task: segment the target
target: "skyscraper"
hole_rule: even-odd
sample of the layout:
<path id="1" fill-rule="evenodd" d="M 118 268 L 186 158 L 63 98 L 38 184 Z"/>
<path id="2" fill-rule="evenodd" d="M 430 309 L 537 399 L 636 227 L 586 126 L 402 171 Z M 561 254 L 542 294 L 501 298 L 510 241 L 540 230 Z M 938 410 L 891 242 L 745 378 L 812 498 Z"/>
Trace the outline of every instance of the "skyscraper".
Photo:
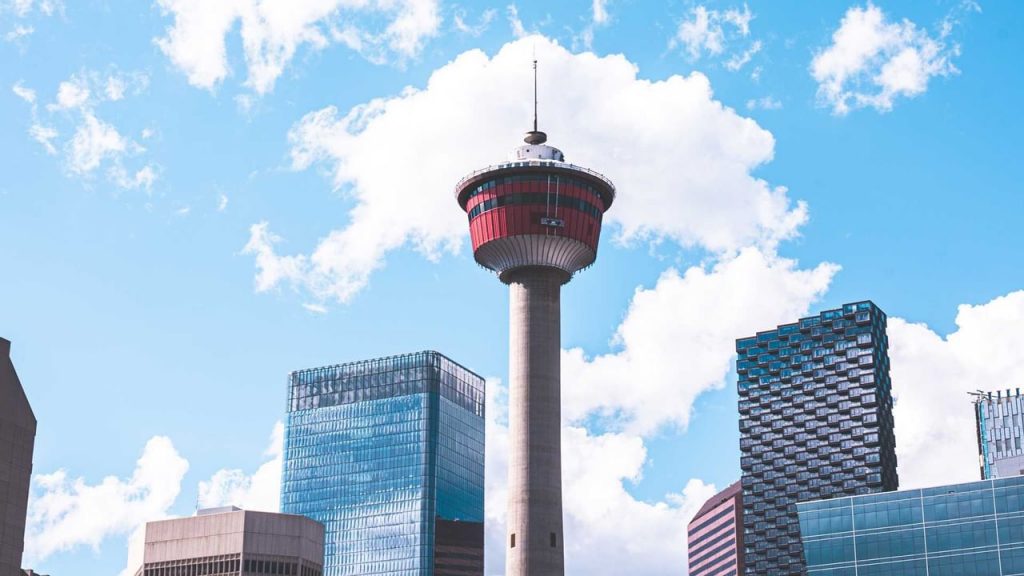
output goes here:
<path id="1" fill-rule="evenodd" d="M 705 502 L 701 508 L 688 524 L 688 576 L 735 576 L 744 574 L 743 559 L 743 512 L 741 483 L 737 481 Z"/>
<path id="2" fill-rule="evenodd" d="M 1022 446 L 1024 401 L 1019 388 L 1013 394 L 1007 389 L 1005 397 L 1001 391 L 995 393 L 975 394 L 974 407 L 976 420 L 981 479 L 1002 478 L 1024 474 L 1024 450 Z"/>
<path id="3" fill-rule="evenodd" d="M 326 525 L 324 576 L 376 575 L 401 576 L 479 576 L 483 570 L 484 470 L 484 379 L 436 352 L 424 352 L 298 371 L 290 373 L 281 501 L 283 512 L 305 515 Z"/>
<path id="4" fill-rule="evenodd" d="M 748 576 L 787 576 L 804 573 L 799 525 L 795 506 L 797 502 L 894 490 L 898 487 L 885 313 L 870 302 L 857 302 L 738 340 L 737 361 L 744 524 L 745 569 Z"/>
<path id="5" fill-rule="evenodd" d="M 1008 576 L 1024 574 L 1024 477 L 1019 476 L 968 483 L 806 502 L 797 505 L 809 576 Z"/>
<path id="6" fill-rule="evenodd" d="M 324 526 L 308 518 L 294 515 L 240 510 L 233 507 L 199 510 L 196 516 L 150 522 L 146 524 L 143 563 L 135 576 L 238 576 L 242 575 L 323 576 Z"/>
<path id="7" fill-rule="evenodd" d="M 35 417 L 10 358 L 10 342 L 0 337 L 0 574 L 20 574 L 22 557 L 34 444 L 37 423 Z"/>
<path id="8" fill-rule="evenodd" d="M 594 171 L 565 162 L 563 151 L 545 144 L 547 135 L 537 130 L 536 103 L 536 65 L 534 61 L 534 122 L 523 146 L 515 147 L 505 162 L 477 170 L 456 183 L 456 197 L 461 208 L 467 212 L 475 260 L 510 287 L 509 420 L 510 443 L 507 510 L 506 573 L 510 576 L 558 576 L 564 573 L 561 476 L 560 405 L 560 289 L 576 272 L 595 262 L 603 214 L 611 205 L 616 191 L 611 181 Z"/>

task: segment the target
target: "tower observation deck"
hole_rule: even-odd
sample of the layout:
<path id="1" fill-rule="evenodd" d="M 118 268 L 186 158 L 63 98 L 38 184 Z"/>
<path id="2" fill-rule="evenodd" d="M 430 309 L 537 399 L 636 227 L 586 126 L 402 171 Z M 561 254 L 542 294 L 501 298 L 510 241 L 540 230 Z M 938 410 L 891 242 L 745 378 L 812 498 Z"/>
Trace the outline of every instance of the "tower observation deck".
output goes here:
<path id="1" fill-rule="evenodd" d="M 614 201 L 615 188 L 611 181 L 595 171 L 565 162 L 563 151 L 546 144 L 546 134 L 537 130 L 536 107 L 533 128 L 524 138 L 526 144 L 513 149 L 507 161 L 471 173 L 458 182 L 455 193 L 460 207 L 467 212 L 475 261 L 494 272 L 510 289 L 509 430 L 510 442 L 506 538 L 506 575 L 511 576 L 560 576 L 564 574 L 564 552 L 562 514 L 560 416 L 560 288 L 576 273 L 595 262 L 603 215 Z"/>

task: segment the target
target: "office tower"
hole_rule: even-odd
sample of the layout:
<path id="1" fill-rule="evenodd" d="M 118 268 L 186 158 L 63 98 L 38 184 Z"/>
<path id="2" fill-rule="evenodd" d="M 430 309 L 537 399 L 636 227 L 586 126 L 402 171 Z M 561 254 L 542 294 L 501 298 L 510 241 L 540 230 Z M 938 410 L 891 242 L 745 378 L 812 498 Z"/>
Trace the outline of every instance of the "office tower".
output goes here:
<path id="1" fill-rule="evenodd" d="M 796 502 L 894 490 L 898 487 L 885 314 L 871 302 L 858 302 L 737 340 L 737 360 L 744 525 L 745 570 L 748 576 L 787 576 L 804 573 Z"/>
<path id="2" fill-rule="evenodd" d="M 1001 478 L 1024 474 L 1024 450 L 1022 450 L 1022 410 L 1024 410 L 1024 400 L 1018 387 L 1013 394 L 1007 389 L 1004 397 L 1003 392 L 974 394 L 974 405 L 978 437 L 980 471 L 982 479 Z"/>
<path id="3" fill-rule="evenodd" d="M 536 103 L 536 65 L 534 61 L 535 99 L 533 130 L 526 134 L 525 145 L 514 148 L 506 162 L 480 169 L 464 177 L 455 187 L 459 206 L 467 212 L 475 260 L 509 286 L 510 304 L 509 412 L 510 437 L 506 539 L 506 571 L 509 576 L 539 575 L 559 576 L 564 573 L 561 476 L 560 401 L 560 288 L 577 272 L 595 262 L 603 213 L 610 207 L 616 191 L 612 183 L 598 173 L 566 162 L 561 150 L 545 144 L 547 135 L 537 130 Z"/>
<path id="4" fill-rule="evenodd" d="M 688 576 L 735 576 L 744 574 L 743 559 L 743 512 L 741 483 L 737 481 L 705 502 L 688 525 Z"/>
<path id="5" fill-rule="evenodd" d="M 249 576 L 264 575 L 297 576 L 321 576 L 323 572 L 324 526 L 303 516 L 241 510 L 234 507 L 199 510 L 196 516 L 150 522 L 146 524 L 143 564 L 135 576 Z"/>
<path id="6" fill-rule="evenodd" d="M 1005 576 L 1024 574 L 1024 477 L 1017 476 L 962 484 L 805 502 L 797 505 L 809 576 Z"/>
<path id="7" fill-rule="evenodd" d="M 319 520 L 326 526 L 325 576 L 470 576 L 483 574 L 484 466 L 484 379 L 437 352 L 424 352 L 299 371 L 290 374 L 282 488 L 282 510 Z"/>
<path id="8" fill-rule="evenodd" d="M 36 424 L 36 420 L 10 357 L 10 342 L 0 337 L 0 574 L 20 574 L 24 540 Z"/>

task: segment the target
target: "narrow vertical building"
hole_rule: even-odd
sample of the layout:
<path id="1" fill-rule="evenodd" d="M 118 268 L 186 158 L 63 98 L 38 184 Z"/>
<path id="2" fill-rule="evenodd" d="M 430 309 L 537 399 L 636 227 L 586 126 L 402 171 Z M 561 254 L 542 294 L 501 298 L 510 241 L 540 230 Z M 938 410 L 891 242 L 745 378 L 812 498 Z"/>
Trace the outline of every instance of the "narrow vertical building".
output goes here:
<path id="1" fill-rule="evenodd" d="M 743 512 L 741 483 L 737 481 L 705 502 L 688 525 L 688 576 L 735 576 L 744 574 L 743 559 Z"/>
<path id="2" fill-rule="evenodd" d="M 526 133 L 524 144 L 513 149 L 506 161 L 474 171 L 456 184 L 456 200 L 467 215 L 475 261 L 493 272 L 509 289 L 509 457 L 505 568 L 508 576 L 561 576 L 564 572 L 564 548 L 562 507 L 560 349 L 561 287 L 577 273 L 595 263 L 603 216 L 615 199 L 615 187 L 609 179 L 590 169 L 567 162 L 562 151 L 547 144 L 547 134 L 538 130 L 536 111 L 536 65 L 534 61 L 535 99 L 533 130 Z"/>
<path id="3" fill-rule="evenodd" d="M 982 479 L 1003 478 L 1024 474 L 1024 451 L 1022 447 L 1024 400 L 1018 387 L 1012 395 L 1010 390 L 993 393 L 974 393 L 974 408 L 977 430 L 980 474 Z"/>
<path id="4" fill-rule="evenodd" d="M 293 372 L 289 377 L 289 403 L 286 429 L 281 502 L 283 512 L 308 516 L 326 526 L 324 570 L 326 576 L 478 576 L 483 573 L 484 507 L 484 379 L 437 352 L 422 352 Z"/>
<path id="5" fill-rule="evenodd" d="M 323 576 L 324 527 L 311 519 L 294 515 L 241 510 L 234 507 L 199 510 L 196 516 L 150 522 L 146 524 L 143 563 L 135 576 Z"/>
<path id="6" fill-rule="evenodd" d="M 737 358 L 744 535 L 744 563 L 747 576 L 787 576 L 805 574 L 796 502 L 896 490 L 898 486 L 885 313 L 871 302 L 857 302 L 738 340 Z"/>
<path id="7" fill-rule="evenodd" d="M 33 412 L 16 372 L 10 356 L 10 342 L 0 337 L 0 574 L 20 574 L 23 548 L 34 444 L 37 423 Z"/>

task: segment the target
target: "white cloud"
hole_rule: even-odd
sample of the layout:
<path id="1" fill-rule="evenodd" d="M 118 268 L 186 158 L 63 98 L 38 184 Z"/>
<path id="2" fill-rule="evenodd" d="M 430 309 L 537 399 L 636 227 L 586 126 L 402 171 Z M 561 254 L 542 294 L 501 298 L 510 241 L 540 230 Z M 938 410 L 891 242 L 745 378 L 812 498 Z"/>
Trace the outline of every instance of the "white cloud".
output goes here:
<path id="1" fill-rule="evenodd" d="M 218 212 L 224 212 L 229 204 L 229 197 L 225 194 L 221 193 L 218 198 L 217 209 Z"/>
<path id="2" fill-rule="evenodd" d="M 200 508 L 210 508 L 233 505 L 246 510 L 276 512 L 280 511 L 280 490 L 284 437 L 284 424 L 279 421 L 274 425 L 270 444 L 263 455 L 270 457 L 250 476 L 243 471 L 238 469 L 220 469 L 209 480 L 199 482 L 198 499 Z"/>
<path id="3" fill-rule="evenodd" d="M 63 150 L 63 163 L 67 174 L 88 180 L 102 167 L 109 181 L 120 188 L 149 190 L 158 177 L 158 169 L 152 162 L 134 166 L 130 159 L 140 156 L 146 151 L 144 147 L 122 134 L 117 127 L 101 118 L 97 110 L 111 102 L 123 100 L 127 94 L 136 95 L 148 88 L 149 79 L 146 74 L 137 72 L 125 74 L 115 70 L 107 74 L 84 70 L 59 83 L 54 100 L 44 107 L 37 107 L 37 95 L 35 91 L 24 86 L 20 81 L 13 86 L 14 93 L 31 105 L 32 122 L 28 131 L 30 137 L 41 145 L 50 155 L 57 155 L 59 150 Z M 147 128 L 142 131 L 143 140 L 151 135 L 153 131 Z M 60 142 L 62 134 L 72 135 Z"/>
<path id="4" fill-rule="evenodd" d="M 48 154 L 55 155 L 58 151 L 52 142 L 60 136 L 56 129 L 39 124 L 32 124 L 29 129 L 29 134 L 33 139 L 44 147 Z"/>
<path id="5" fill-rule="evenodd" d="M 116 158 L 126 151 L 127 142 L 113 126 L 102 121 L 90 112 L 86 112 L 69 144 L 68 167 L 71 172 L 80 175 L 85 175 L 91 173 L 106 159 Z"/>
<path id="6" fill-rule="evenodd" d="M 825 262 L 812 269 L 800 269 L 796 262 L 748 248 L 732 259 L 725 259 L 712 267 L 694 266 L 682 274 L 671 268 L 662 274 L 654 288 L 638 288 L 614 338 L 618 351 L 589 358 L 577 347 L 562 352 L 563 416 L 570 424 L 598 418 L 606 428 L 647 435 L 668 424 L 686 429 L 695 397 L 708 390 L 721 388 L 732 367 L 735 339 L 789 321 L 804 314 L 826 291 L 839 266 Z M 681 363 L 678 355 L 685 349 L 686 361 Z"/>
<path id="7" fill-rule="evenodd" d="M 73 75 L 70 79 L 59 84 L 56 103 L 49 105 L 49 108 L 55 110 L 69 110 L 81 108 L 88 102 L 90 95 L 90 91 L 87 85 L 87 81 L 83 76 Z"/>
<path id="8" fill-rule="evenodd" d="M 148 441 L 131 477 L 126 479 L 109 476 L 96 484 L 88 484 L 84 478 L 70 478 L 66 471 L 34 475 L 29 504 L 26 533 L 26 565 L 37 564 L 53 554 L 87 545 L 96 551 L 107 537 L 128 534 L 145 522 L 164 517 L 179 494 L 181 482 L 189 466 L 187 461 L 180 456 L 168 438 L 157 435 Z"/>
<path id="9" fill-rule="evenodd" d="M 592 19 L 594 24 L 601 25 L 606 24 L 609 20 L 610 17 L 607 8 L 610 0 L 592 0 Z"/>
<path id="10" fill-rule="evenodd" d="M 713 56 L 722 55 L 729 44 L 737 42 L 750 35 L 750 23 L 754 15 L 745 3 L 742 9 L 734 8 L 723 11 L 708 8 L 703 5 L 699 5 L 691 9 L 690 16 L 680 22 L 675 34 L 669 41 L 669 48 L 682 47 L 693 61 L 704 55 Z M 755 41 L 746 49 L 731 56 L 725 63 L 727 70 L 737 71 L 750 61 L 762 48 L 761 41 Z"/>
<path id="11" fill-rule="evenodd" d="M 958 45 L 947 46 L 945 40 L 951 30 L 951 21 L 947 19 L 940 34 L 935 39 L 908 19 L 891 23 L 881 9 L 869 2 L 865 7 L 852 7 L 845 14 L 838 29 L 832 35 L 832 44 L 816 53 L 811 64 L 811 74 L 818 83 L 817 97 L 821 104 L 832 108 L 833 114 L 844 115 L 853 109 L 871 107 L 883 112 L 891 110 L 896 98 L 917 96 L 925 92 L 930 78 L 937 76 L 948 76 L 958 72 L 952 61 L 959 53 Z"/>
<path id="12" fill-rule="evenodd" d="M 8 4 L 16 16 L 22 18 L 30 16 L 33 12 L 37 11 L 44 16 L 52 16 L 53 14 L 63 12 L 64 8 L 63 2 L 59 0 L 11 0 Z M 5 7 L 2 3 L 0 9 Z"/>
<path id="13" fill-rule="evenodd" d="M 792 204 L 785 189 L 750 175 L 753 170 L 772 159 L 774 140 L 770 133 L 714 99 L 708 79 L 700 73 L 654 82 L 638 78 L 636 66 L 623 57 L 574 54 L 541 36 L 508 43 L 492 59 L 473 49 L 433 73 L 425 89 L 407 88 L 400 96 L 374 100 L 342 114 L 333 106 L 307 114 L 290 131 L 292 166 L 299 170 L 318 165 L 331 171 L 334 184 L 353 201 L 346 227 L 329 232 L 310 255 L 277 256 L 266 222 L 254 227 L 246 250 L 258 255 L 257 287 L 263 291 L 285 281 L 312 293 L 319 300 L 347 301 L 363 287 L 390 251 L 409 245 L 432 260 L 457 251 L 466 233 L 465 217 L 451 197 L 452 186 L 463 174 L 503 159 L 529 123 L 531 102 L 525 95 L 534 48 L 541 61 L 541 125 L 571 161 L 605 172 L 622 191 L 606 217 L 620 242 L 668 240 L 724 254 L 755 243 L 770 252 L 778 241 L 794 236 L 808 215 L 804 203 Z"/>
<path id="14" fill-rule="evenodd" d="M 481 15 L 477 24 L 468 24 L 465 19 L 466 17 L 465 11 L 461 9 L 456 9 L 453 16 L 453 21 L 455 28 L 461 32 L 477 38 L 486 31 L 497 14 L 496 9 L 487 9 Z"/>
<path id="15" fill-rule="evenodd" d="M 564 518 L 567 573 L 601 576 L 623 574 L 622 567 L 629 566 L 631 573 L 652 576 L 678 574 L 681 566 L 686 566 L 686 524 L 706 499 L 715 493 L 715 488 L 695 479 L 680 483 L 681 490 L 653 503 L 637 500 L 627 490 L 627 485 L 640 481 L 642 469 L 647 460 L 646 446 L 641 438 L 625 434 L 594 434 L 581 427 L 565 427 L 562 432 Z M 490 379 L 487 384 L 486 505 L 486 573 L 493 576 L 504 574 L 508 450 L 507 407 L 507 390 L 499 380 Z"/>
<path id="16" fill-rule="evenodd" d="M 310 303 L 305 303 L 301 305 L 308 311 L 315 314 L 326 314 L 328 310 L 326 307 L 320 304 Z"/>
<path id="17" fill-rule="evenodd" d="M 783 105 L 781 101 L 771 96 L 767 96 L 757 99 L 751 99 L 746 102 L 746 109 L 751 110 L 761 109 L 764 110 L 777 110 L 782 109 Z"/>
<path id="18" fill-rule="evenodd" d="M 741 53 L 734 54 L 725 64 L 726 68 L 731 71 L 737 71 L 750 62 L 754 55 L 758 53 L 762 47 L 762 43 L 760 40 L 753 42 L 749 48 Z"/>
<path id="19" fill-rule="evenodd" d="M 33 90 L 24 86 L 22 81 L 17 81 L 12 87 L 13 93 L 26 102 L 33 105 L 36 103 L 36 92 Z"/>
<path id="20" fill-rule="evenodd" d="M 18 42 L 30 36 L 35 32 L 34 27 L 30 26 L 18 25 L 17 26 L 4 35 L 4 40 L 11 43 Z"/>
<path id="21" fill-rule="evenodd" d="M 199 0 L 158 0 L 158 4 L 165 15 L 173 16 L 174 22 L 156 42 L 163 52 L 194 86 L 212 90 L 230 74 L 226 47 L 227 37 L 237 25 L 240 32 L 248 75 L 245 85 L 260 95 L 271 91 L 276 81 L 301 47 L 320 51 L 336 41 L 359 51 L 372 60 L 381 62 L 391 54 L 400 60 L 416 56 L 421 50 L 426 40 L 436 34 L 441 22 L 437 0 L 317 0 L 299 3 L 274 0 L 237 0 L 218 2 Z M 362 15 L 371 20 L 387 22 L 382 31 L 365 30 L 357 24 L 357 17 Z"/>
<path id="22" fill-rule="evenodd" d="M 1024 322 L 1024 290 L 1011 293 L 980 305 L 960 305 L 956 319 L 957 330 L 944 338 L 923 324 L 910 323 L 898 318 L 890 319 L 888 327 L 892 382 L 896 402 L 894 411 L 896 442 L 901 488 L 930 486 L 977 480 L 979 470 L 975 422 L 969 392 L 977 390 L 990 391 L 1024 388 L 1024 336 L 1020 329 Z"/>
<path id="23" fill-rule="evenodd" d="M 506 14 L 512 33 L 515 38 L 522 38 L 527 36 L 528 34 L 525 29 L 524 25 L 518 14 L 518 8 L 513 3 L 506 6 Z"/>

